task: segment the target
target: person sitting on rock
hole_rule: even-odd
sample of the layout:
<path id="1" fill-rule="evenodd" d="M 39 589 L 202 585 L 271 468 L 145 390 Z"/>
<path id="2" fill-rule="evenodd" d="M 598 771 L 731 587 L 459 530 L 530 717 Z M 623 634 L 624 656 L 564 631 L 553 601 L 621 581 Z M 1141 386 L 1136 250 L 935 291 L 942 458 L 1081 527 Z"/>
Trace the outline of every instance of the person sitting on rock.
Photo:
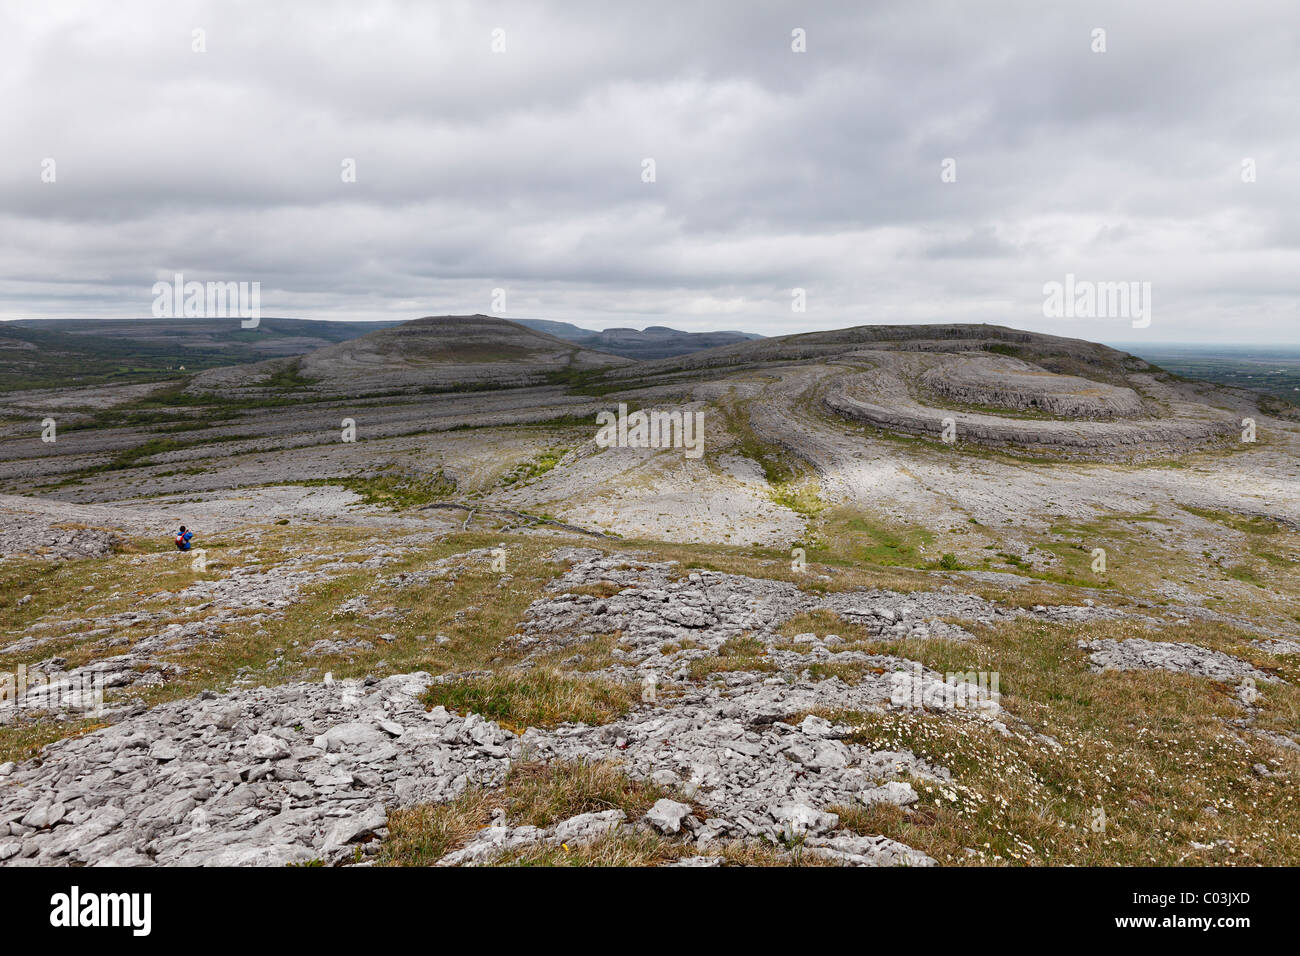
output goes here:
<path id="1" fill-rule="evenodd" d="M 187 551 L 191 549 L 191 540 L 194 534 L 183 525 L 181 525 L 178 532 L 175 537 L 175 543 L 178 549 L 182 551 Z"/>

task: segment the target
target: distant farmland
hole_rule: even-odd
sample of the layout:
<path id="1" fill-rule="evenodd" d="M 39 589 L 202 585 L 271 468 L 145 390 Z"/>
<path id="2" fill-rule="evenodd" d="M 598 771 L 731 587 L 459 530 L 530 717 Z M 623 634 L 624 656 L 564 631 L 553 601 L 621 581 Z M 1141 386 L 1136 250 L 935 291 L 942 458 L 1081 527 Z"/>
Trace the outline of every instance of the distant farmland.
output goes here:
<path id="1" fill-rule="evenodd" d="M 1181 345 L 1140 347 L 1129 344 L 1127 350 L 1176 374 L 1220 384 L 1236 386 L 1270 394 L 1300 406 L 1300 347 Z"/>

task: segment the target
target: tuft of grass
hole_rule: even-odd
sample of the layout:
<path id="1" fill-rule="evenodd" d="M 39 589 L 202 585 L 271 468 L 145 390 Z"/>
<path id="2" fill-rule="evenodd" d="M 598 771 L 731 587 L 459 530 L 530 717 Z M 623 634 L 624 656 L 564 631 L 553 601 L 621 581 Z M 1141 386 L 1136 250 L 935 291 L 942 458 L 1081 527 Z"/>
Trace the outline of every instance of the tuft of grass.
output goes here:
<path id="1" fill-rule="evenodd" d="M 566 593 L 586 595 L 603 598 L 611 597 L 621 592 L 625 588 L 616 582 L 609 580 L 601 580 L 590 584 L 576 585 L 568 588 Z"/>
<path id="2" fill-rule="evenodd" d="M 632 686 L 611 681 L 567 676 L 557 670 L 535 669 L 527 672 L 503 673 L 469 678 L 431 686 L 422 699 L 430 709 L 439 705 L 460 713 L 473 712 L 508 726 L 550 728 L 569 722 L 597 725 L 608 723 L 628 712 L 638 692 Z"/>
<path id="3" fill-rule="evenodd" d="M 777 670 L 776 664 L 766 658 L 767 650 L 765 643 L 749 634 L 728 639 L 719 647 L 716 656 L 693 659 L 688 667 L 692 680 L 702 680 L 714 673 L 739 671 L 750 672 L 773 672 Z"/>
<path id="4" fill-rule="evenodd" d="M 1257 588 L 1268 589 L 1268 584 L 1253 567 L 1247 564 L 1239 564 L 1235 565 L 1219 565 L 1225 576 L 1233 580 L 1252 585 Z"/>

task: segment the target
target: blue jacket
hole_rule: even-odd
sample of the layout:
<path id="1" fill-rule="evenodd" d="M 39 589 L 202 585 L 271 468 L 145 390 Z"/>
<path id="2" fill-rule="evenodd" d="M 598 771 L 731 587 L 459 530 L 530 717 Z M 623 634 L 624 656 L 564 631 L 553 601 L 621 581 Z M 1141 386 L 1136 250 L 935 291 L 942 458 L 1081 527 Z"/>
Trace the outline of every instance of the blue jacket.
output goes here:
<path id="1" fill-rule="evenodd" d="M 192 531 L 187 530 L 182 534 L 177 534 L 175 538 L 175 543 L 179 550 L 186 551 L 191 549 L 191 539 L 193 535 Z"/>

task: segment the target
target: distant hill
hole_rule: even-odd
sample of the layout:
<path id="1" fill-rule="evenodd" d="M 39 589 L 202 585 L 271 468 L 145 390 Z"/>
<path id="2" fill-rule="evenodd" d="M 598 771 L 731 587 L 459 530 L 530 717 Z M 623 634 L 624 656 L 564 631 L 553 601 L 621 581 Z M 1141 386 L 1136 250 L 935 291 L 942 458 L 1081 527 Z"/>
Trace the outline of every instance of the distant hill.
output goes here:
<path id="1" fill-rule="evenodd" d="M 1118 382 L 1131 373 L 1152 370 L 1145 361 L 1116 349 L 1083 340 L 1023 331 L 1006 327 L 984 324 L 868 325 L 787 335 L 738 343 L 667 361 L 652 362 L 633 370 L 611 370 L 609 377 L 645 376 L 670 371 L 730 367 L 756 367 L 766 364 L 800 361 L 822 361 L 866 349 L 930 352 L 983 351 L 1030 360 L 1057 374 L 1072 374 Z"/>
<path id="2" fill-rule="evenodd" d="M 499 318 L 483 315 L 425 317 L 320 348 L 296 358 L 277 359 L 244 366 L 209 370 L 198 376 L 192 386 L 198 390 L 216 390 L 290 386 L 318 392 L 356 394 L 409 389 L 452 390 L 539 384 L 555 373 L 631 364 L 626 358 L 589 349 L 578 344 Z"/>
<path id="3" fill-rule="evenodd" d="M 0 322 L 0 391 L 59 386 L 122 384 L 159 381 L 187 373 L 294 357 L 408 324 L 400 322 L 323 321 L 264 317 L 257 328 L 244 330 L 236 319 L 29 319 Z M 596 352 L 637 360 L 668 358 L 763 337 L 732 331 L 693 333 L 666 328 L 586 330 L 570 323 L 530 319 L 513 322 L 486 316 L 470 317 L 520 326 L 541 335 L 563 343 L 582 368 L 587 353 Z M 542 350 L 544 367 L 559 353 Z"/>
<path id="4" fill-rule="evenodd" d="M 534 319 L 518 319 L 517 323 L 542 332 L 580 344 L 586 347 L 638 360 L 666 358 L 762 338 L 760 335 L 736 331 L 686 332 L 662 326 L 652 326 L 640 331 L 628 328 L 611 328 L 600 331 L 584 329 L 569 323 Z"/>
<path id="5" fill-rule="evenodd" d="M 331 322 L 265 317 L 255 329 L 243 329 L 237 319 L 147 319 L 32 319 L 0 323 L 0 391 L 39 387 L 144 382 L 176 377 L 182 365 L 187 372 L 301 354 L 399 324 L 390 322 Z"/>

